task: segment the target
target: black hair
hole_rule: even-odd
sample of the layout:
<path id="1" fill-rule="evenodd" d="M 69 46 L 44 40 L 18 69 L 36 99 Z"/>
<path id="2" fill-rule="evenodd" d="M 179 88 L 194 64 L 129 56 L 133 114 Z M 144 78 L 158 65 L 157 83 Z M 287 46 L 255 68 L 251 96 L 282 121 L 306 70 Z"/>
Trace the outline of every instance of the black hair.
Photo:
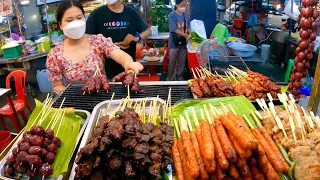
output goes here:
<path id="1" fill-rule="evenodd" d="M 185 0 L 176 0 L 176 5 L 178 5 Z"/>
<path id="2" fill-rule="evenodd" d="M 78 7 L 82 12 L 84 16 L 84 13 L 85 15 L 83 7 L 80 1 L 78 0 L 63 0 L 58 6 L 56 12 L 56 18 L 58 23 L 61 23 L 63 15 L 64 15 L 65 11 L 73 6 L 74 6 Z"/>
<path id="3" fill-rule="evenodd" d="M 15 20 L 17 20 L 17 17 L 15 15 L 13 18 L 12 16 L 12 21 Z"/>

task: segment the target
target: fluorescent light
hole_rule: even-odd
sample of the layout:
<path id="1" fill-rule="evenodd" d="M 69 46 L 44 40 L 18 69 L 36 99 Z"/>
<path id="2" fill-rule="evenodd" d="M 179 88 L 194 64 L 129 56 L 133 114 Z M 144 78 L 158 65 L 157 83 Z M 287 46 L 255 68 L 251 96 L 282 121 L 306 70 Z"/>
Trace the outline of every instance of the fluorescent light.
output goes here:
<path id="1" fill-rule="evenodd" d="M 22 5 L 26 5 L 29 4 L 29 0 L 21 0 L 20 4 Z"/>

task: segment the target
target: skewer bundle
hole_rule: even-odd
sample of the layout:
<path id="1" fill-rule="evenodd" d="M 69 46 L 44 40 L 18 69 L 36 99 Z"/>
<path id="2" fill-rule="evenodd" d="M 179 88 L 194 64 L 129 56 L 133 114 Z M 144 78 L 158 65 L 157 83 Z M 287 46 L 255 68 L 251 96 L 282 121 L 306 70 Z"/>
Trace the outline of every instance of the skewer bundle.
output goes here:
<path id="1" fill-rule="evenodd" d="M 122 83 L 125 87 L 129 86 L 130 87 L 132 92 L 139 93 L 144 93 L 144 90 L 142 90 L 139 83 L 139 79 L 135 73 L 132 72 L 134 71 L 130 71 L 126 72 L 122 72 L 115 76 L 112 80 L 114 82 L 122 82 Z"/>
<path id="2" fill-rule="evenodd" d="M 248 121 L 250 128 L 247 125 L 242 117 L 237 115 L 230 105 L 232 112 L 228 112 L 227 107 L 223 105 L 223 113 L 209 103 L 210 111 L 206 104 L 200 111 L 201 117 L 201 123 L 197 118 L 195 110 L 192 107 L 192 115 L 195 128 L 191 125 L 191 121 L 188 114 L 180 115 L 180 119 L 174 121 L 177 134 L 177 139 L 175 139 L 172 149 L 175 168 L 178 179 L 208 179 L 212 178 L 219 179 L 262 179 L 275 180 L 280 179 L 279 172 L 289 172 L 289 166 L 278 149 L 276 147 L 270 135 L 262 128 L 257 128 Z"/>
<path id="3" fill-rule="evenodd" d="M 192 69 L 194 78 L 193 82 L 188 86 L 196 97 L 200 98 L 207 97 L 219 97 L 238 96 L 242 95 L 246 96 L 249 100 L 253 100 L 257 98 L 267 98 L 267 93 L 271 93 L 271 96 L 275 98 L 281 90 L 280 86 L 273 83 L 266 77 L 258 73 L 250 71 L 246 73 L 232 66 L 225 73 L 229 81 L 224 80 L 216 71 L 216 76 L 204 68 L 201 67 L 201 70 L 197 68 L 196 69 Z"/>
<path id="4" fill-rule="evenodd" d="M 102 74 L 99 69 L 98 67 L 95 73 L 92 77 L 88 79 L 85 85 L 82 89 L 83 93 L 83 95 L 86 94 L 92 94 L 96 93 L 100 94 L 103 89 L 107 94 L 111 89 L 111 86 L 110 86 L 107 78 L 106 75 Z"/>

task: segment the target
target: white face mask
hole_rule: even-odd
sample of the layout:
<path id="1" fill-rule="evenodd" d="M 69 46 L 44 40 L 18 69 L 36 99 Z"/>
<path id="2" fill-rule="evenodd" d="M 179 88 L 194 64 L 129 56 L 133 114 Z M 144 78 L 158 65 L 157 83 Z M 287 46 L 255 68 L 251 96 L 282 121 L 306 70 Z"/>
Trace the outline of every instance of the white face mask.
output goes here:
<path id="1" fill-rule="evenodd" d="M 64 26 L 62 30 L 63 30 L 64 35 L 72 39 L 80 39 L 84 34 L 86 30 L 86 22 L 82 20 L 76 20 L 71 22 L 65 26 Z"/>
<path id="2" fill-rule="evenodd" d="M 111 5 L 116 3 L 118 0 L 107 0 L 107 4 Z"/>
<path id="3" fill-rule="evenodd" d="M 186 12 L 186 8 L 184 7 L 182 8 L 178 8 L 178 10 L 182 13 Z"/>

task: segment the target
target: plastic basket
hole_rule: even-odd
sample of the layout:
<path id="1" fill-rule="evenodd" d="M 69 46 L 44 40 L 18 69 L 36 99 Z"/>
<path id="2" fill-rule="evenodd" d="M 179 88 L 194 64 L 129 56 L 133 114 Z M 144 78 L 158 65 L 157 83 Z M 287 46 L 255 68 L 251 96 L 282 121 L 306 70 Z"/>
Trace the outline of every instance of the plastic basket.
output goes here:
<path id="1" fill-rule="evenodd" d="M 23 49 L 24 48 L 20 45 L 17 46 L 9 48 L 3 49 L 4 57 L 4 59 L 12 59 L 21 57 L 22 54 L 21 53 Z"/>

